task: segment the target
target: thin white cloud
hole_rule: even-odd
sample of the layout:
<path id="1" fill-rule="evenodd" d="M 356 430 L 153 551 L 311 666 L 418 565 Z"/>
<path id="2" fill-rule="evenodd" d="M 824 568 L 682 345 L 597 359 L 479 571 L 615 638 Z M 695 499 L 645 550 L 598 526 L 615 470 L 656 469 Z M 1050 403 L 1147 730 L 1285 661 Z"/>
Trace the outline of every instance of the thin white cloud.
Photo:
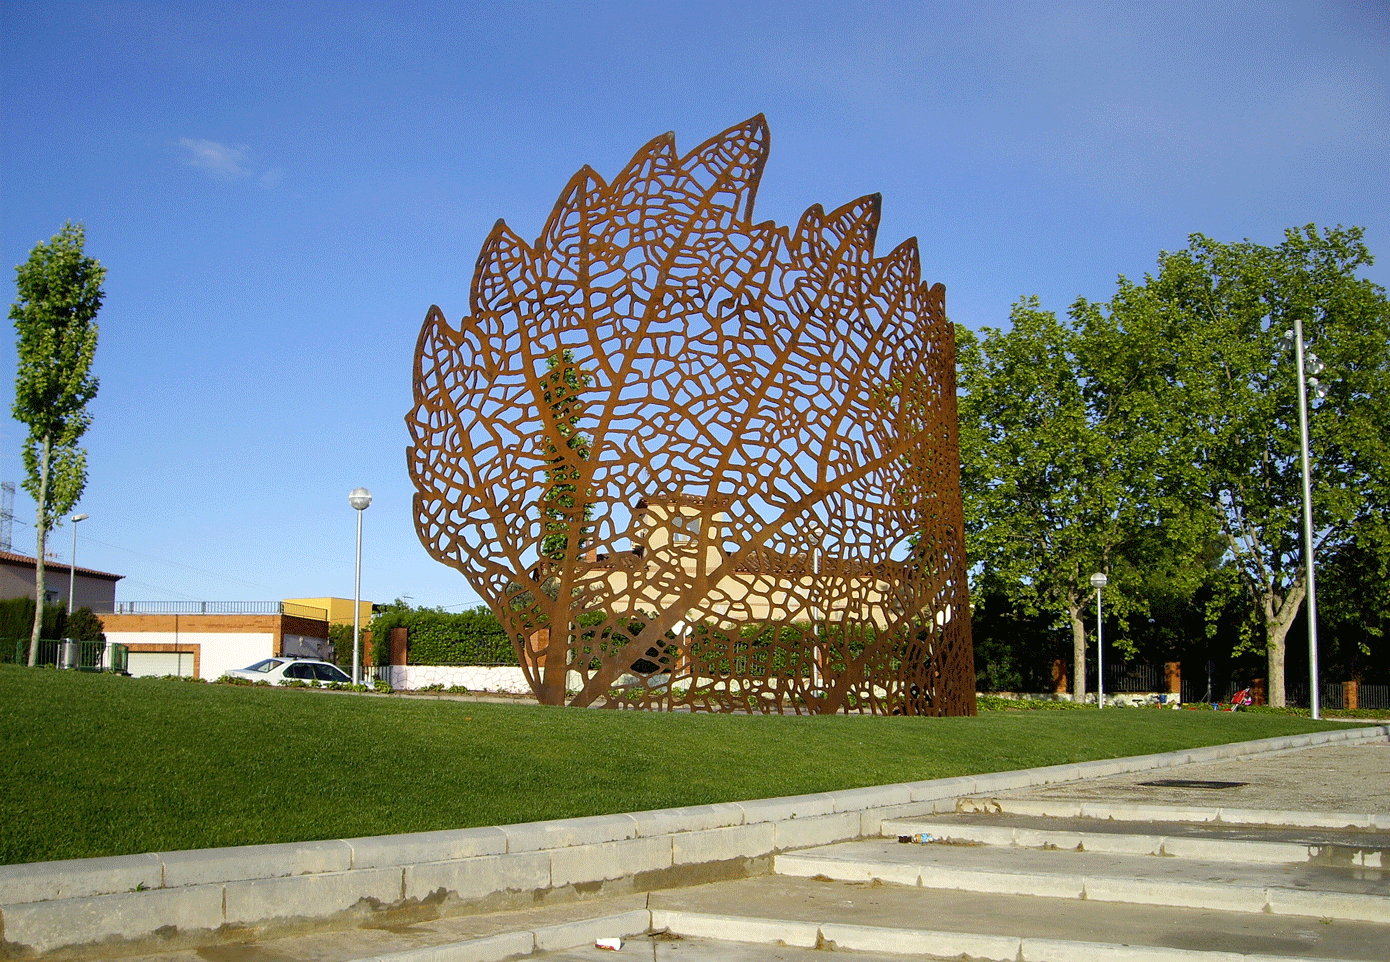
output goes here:
<path id="1" fill-rule="evenodd" d="M 246 147 L 231 147 L 214 141 L 188 138 L 180 138 L 179 145 L 186 151 L 184 162 L 190 166 L 207 172 L 218 179 L 231 180 L 239 179 L 249 176 L 252 172 L 246 164 Z"/>
<path id="2" fill-rule="evenodd" d="M 269 189 L 279 184 L 283 178 L 283 171 L 278 168 L 259 170 L 251 163 L 249 148 L 243 145 L 233 146 L 210 140 L 184 137 L 179 140 L 178 145 L 183 151 L 183 161 L 186 165 L 202 171 L 218 180 L 231 181 L 252 179 L 263 188 Z"/>

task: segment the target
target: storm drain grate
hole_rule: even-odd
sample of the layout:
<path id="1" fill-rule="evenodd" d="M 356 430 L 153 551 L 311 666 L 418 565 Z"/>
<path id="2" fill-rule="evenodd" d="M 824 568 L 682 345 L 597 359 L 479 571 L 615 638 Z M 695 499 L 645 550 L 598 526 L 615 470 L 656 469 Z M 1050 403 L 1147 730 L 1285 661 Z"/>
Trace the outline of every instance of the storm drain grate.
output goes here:
<path id="1" fill-rule="evenodd" d="M 1240 787 L 1249 784 L 1244 782 L 1207 780 L 1187 779 L 1161 779 L 1138 783 L 1144 786 L 1187 788 L 1218 790 Z"/>

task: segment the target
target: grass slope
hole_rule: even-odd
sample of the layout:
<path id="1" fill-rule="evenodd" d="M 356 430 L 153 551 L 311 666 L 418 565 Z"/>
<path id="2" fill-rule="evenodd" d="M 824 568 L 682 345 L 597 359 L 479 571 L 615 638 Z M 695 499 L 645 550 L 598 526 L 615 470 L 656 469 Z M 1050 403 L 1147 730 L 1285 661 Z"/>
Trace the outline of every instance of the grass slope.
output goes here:
<path id="1" fill-rule="evenodd" d="M 1332 724 L 1285 716 L 1150 710 L 991 713 L 958 719 L 647 714 L 212 685 L 0 666 L 0 863 L 8 863 L 446 829 L 770 797 L 1146 753 L 1319 730 Z"/>

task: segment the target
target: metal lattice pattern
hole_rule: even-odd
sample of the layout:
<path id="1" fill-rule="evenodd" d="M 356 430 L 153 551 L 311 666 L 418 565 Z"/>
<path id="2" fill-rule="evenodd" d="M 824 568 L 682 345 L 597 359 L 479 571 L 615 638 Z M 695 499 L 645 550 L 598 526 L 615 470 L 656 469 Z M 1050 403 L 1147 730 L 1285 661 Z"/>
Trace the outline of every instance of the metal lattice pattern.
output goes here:
<path id="1" fill-rule="evenodd" d="M 431 307 L 417 344 L 409 458 L 418 533 L 433 557 L 461 571 L 509 629 L 535 694 L 542 703 L 785 712 L 974 713 L 975 699 L 958 476 L 953 332 L 944 312 L 944 287 L 921 284 L 915 238 L 875 258 L 880 197 L 864 197 L 829 213 L 812 206 L 793 230 L 752 219 L 754 195 L 768 150 L 768 128 L 760 115 L 679 156 L 671 133 L 650 141 L 610 183 L 586 166 L 571 179 L 535 244 L 527 244 L 499 221 L 483 246 L 472 282 L 471 313 L 455 327 Z"/>

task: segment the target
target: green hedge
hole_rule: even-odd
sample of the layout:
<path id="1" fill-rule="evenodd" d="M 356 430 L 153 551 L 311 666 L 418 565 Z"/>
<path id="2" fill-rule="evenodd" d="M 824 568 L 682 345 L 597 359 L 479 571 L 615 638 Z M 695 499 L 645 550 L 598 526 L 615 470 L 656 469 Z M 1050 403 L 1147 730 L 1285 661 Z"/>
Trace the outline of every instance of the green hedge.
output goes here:
<path id="1" fill-rule="evenodd" d="M 516 653 L 502 626 L 488 608 L 480 607 L 468 611 L 453 613 L 430 609 L 389 610 L 374 617 L 371 623 L 374 663 L 384 665 L 389 654 L 390 630 L 401 626 L 408 630 L 409 663 L 417 665 L 519 665 Z"/>
<path id="2" fill-rule="evenodd" d="M 0 662 L 18 661 L 27 662 L 28 641 L 31 635 L 34 619 L 36 603 L 32 598 L 22 597 L 0 601 L 0 638 L 5 640 L 0 646 Z M 66 636 L 68 618 L 65 604 L 45 605 L 41 633 L 41 639 L 60 639 Z"/>

